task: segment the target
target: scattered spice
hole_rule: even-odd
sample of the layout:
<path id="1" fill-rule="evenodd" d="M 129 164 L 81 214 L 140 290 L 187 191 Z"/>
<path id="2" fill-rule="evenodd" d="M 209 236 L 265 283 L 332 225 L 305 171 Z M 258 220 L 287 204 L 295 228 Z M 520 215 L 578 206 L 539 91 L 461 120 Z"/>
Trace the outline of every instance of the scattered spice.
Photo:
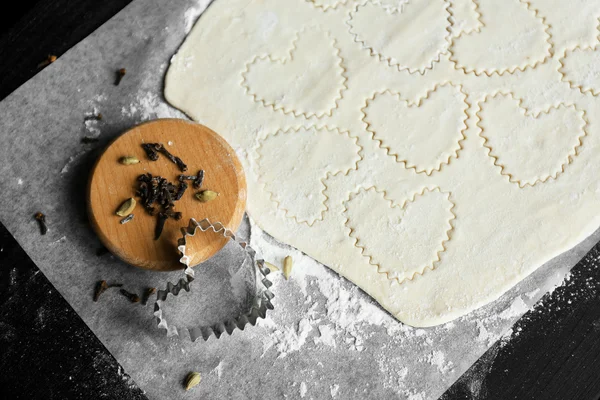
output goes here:
<path id="1" fill-rule="evenodd" d="M 115 85 L 118 86 L 123 78 L 126 74 L 126 69 L 124 68 L 120 68 L 117 72 L 117 76 L 116 78 Z"/>
<path id="2" fill-rule="evenodd" d="M 45 235 L 47 233 L 48 229 L 46 223 L 46 217 L 43 213 L 39 212 L 37 212 L 34 216 L 34 217 L 38 222 L 40 227 L 40 231 L 42 235 Z"/>
<path id="3" fill-rule="evenodd" d="M 99 142 L 99 139 L 94 137 L 86 136 L 81 139 L 81 143 L 85 144 L 89 144 Z"/>
<path id="4" fill-rule="evenodd" d="M 185 381 L 185 390 L 187 391 L 191 389 L 199 384 L 201 380 L 201 376 L 200 373 L 196 372 L 192 372 L 190 373 L 189 373 Z"/>
<path id="5" fill-rule="evenodd" d="M 95 289 L 93 301 L 96 302 L 102 293 L 108 289 L 108 285 L 106 281 L 104 280 L 102 280 L 98 282 Z"/>
<path id="6" fill-rule="evenodd" d="M 173 155 L 166 149 L 162 143 L 152 143 L 148 144 L 144 143 L 142 146 L 151 160 L 154 161 L 158 160 L 158 153 L 161 153 L 168 158 L 171 162 L 175 163 L 182 172 L 187 171 L 187 166 L 180 158 Z"/>
<path id="7" fill-rule="evenodd" d="M 208 202 L 213 200 L 217 198 L 219 194 L 219 193 L 209 190 L 204 190 L 197 193 L 196 193 L 195 197 L 201 202 Z"/>
<path id="8" fill-rule="evenodd" d="M 134 214 L 129 214 L 127 217 L 123 218 L 120 222 L 120 224 L 125 224 L 129 222 L 134 219 Z"/>
<path id="9" fill-rule="evenodd" d="M 179 219 L 180 221 L 182 217 L 182 213 L 180 212 L 175 212 L 171 210 L 166 210 L 165 214 L 166 213 L 168 217 L 178 221 Z"/>
<path id="10" fill-rule="evenodd" d="M 55 55 L 48 55 L 46 59 L 37 65 L 38 69 L 45 67 L 50 64 L 56 61 L 57 60 L 57 56 Z"/>
<path id="11" fill-rule="evenodd" d="M 174 199 L 175 201 L 180 200 L 187 189 L 188 188 L 188 184 L 184 182 L 181 182 L 179 186 L 179 188 L 176 194 Z"/>
<path id="12" fill-rule="evenodd" d="M 97 301 L 102 293 L 103 293 L 108 289 L 114 287 L 121 287 L 124 285 L 120 284 L 113 284 L 109 285 L 105 280 L 102 280 L 97 283 L 96 288 L 94 294 L 94 299 L 93 297 L 94 302 L 98 302 Z"/>
<path id="13" fill-rule="evenodd" d="M 204 178 L 204 170 L 199 170 L 199 171 L 196 176 L 196 179 L 194 180 L 193 187 L 196 189 L 200 189 L 200 188 L 202 185 Z"/>
<path id="14" fill-rule="evenodd" d="M 102 120 L 103 116 L 101 113 L 97 113 L 99 114 L 92 115 L 88 115 L 84 117 L 84 121 L 88 121 L 93 120 L 99 121 Z"/>
<path id="15" fill-rule="evenodd" d="M 164 225 L 167 219 L 168 219 L 168 215 L 166 213 L 160 212 L 158 214 L 157 222 L 155 230 L 155 240 L 158 240 L 160 237 L 164 228 Z"/>
<path id="16" fill-rule="evenodd" d="M 162 233 L 165 223 L 168 218 L 179 220 L 182 218 L 182 213 L 173 211 L 174 203 L 180 199 L 187 188 L 187 184 L 181 182 L 179 186 L 175 186 L 174 184 L 159 176 L 153 176 L 149 173 L 137 177 L 138 187 L 135 195 L 141 198 L 141 203 L 149 215 L 153 216 L 157 215 L 157 224 L 155 230 L 155 239 L 157 240 Z"/>
<path id="17" fill-rule="evenodd" d="M 292 257 L 288 255 L 288 256 L 285 257 L 283 265 L 283 274 L 286 280 L 288 280 L 290 276 L 292 271 L 293 263 Z"/>
<path id="18" fill-rule="evenodd" d="M 158 159 L 158 154 L 154 146 L 154 144 L 150 143 L 143 143 L 142 146 L 148 157 L 151 161 L 157 161 Z"/>
<path id="19" fill-rule="evenodd" d="M 119 159 L 119 162 L 124 165 L 132 165 L 136 164 L 140 162 L 136 157 L 132 156 L 124 156 Z"/>
<path id="20" fill-rule="evenodd" d="M 116 212 L 116 216 L 117 215 L 121 217 L 125 217 L 132 213 L 136 205 L 136 200 L 133 198 L 129 198 L 121 204 L 121 205 Z"/>
<path id="21" fill-rule="evenodd" d="M 180 182 L 184 182 L 186 180 L 195 180 L 196 178 L 196 176 L 192 175 L 185 175 L 181 174 L 183 175 L 179 175 L 178 179 Z"/>
<path id="22" fill-rule="evenodd" d="M 154 287 L 150 288 L 148 288 L 145 290 L 142 302 L 143 305 L 146 305 L 151 295 L 153 295 L 158 290 Z"/>
<path id="23" fill-rule="evenodd" d="M 270 271 L 280 271 L 280 269 L 276 266 L 273 264 L 266 261 L 264 261 L 264 264 L 268 267 Z"/>
<path id="24" fill-rule="evenodd" d="M 121 288 L 120 292 L 123 296 L 127 297 L 132 303 L 135 303 L 140 302 L 140 298 L 137 294 L 126 291 L 128 290 L 122 289 Z"/>
<path id="25" fill-rule="evenodd" d="M 193 187 L 197 189 L 199 189 L 202 185 L 204 177 L 204 170 L 199 170 L 197 174 L 198 175 L 179 175 L 179 178 L 178 178 L 180 182 L 184 182 L 186 180 L 190 180 L 194 181 L 193 183 Z"/>

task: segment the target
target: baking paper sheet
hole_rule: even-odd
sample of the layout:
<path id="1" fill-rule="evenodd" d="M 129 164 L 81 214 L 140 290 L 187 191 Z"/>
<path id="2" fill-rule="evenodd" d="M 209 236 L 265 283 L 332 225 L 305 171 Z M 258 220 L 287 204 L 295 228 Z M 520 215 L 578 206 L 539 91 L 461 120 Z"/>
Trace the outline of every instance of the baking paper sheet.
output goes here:
<path id="1" fill-rule="evenodd" d="M 157 117 L 185 117 L 165 104 L 162 95 L 163 78 L 167 65 L 207 0 L 136 0 L 83 41 L 0 103 L 0 219 L 38 266 L 150 398 L 189 398 L 180 383 L 191 370 L 202 372 L 203 379 L 192 395 L 196 398 L 365 398 L 395 398 L 422 399 L 437 398 L 500 336 L 510 346 L 512 324 L 546 292 L 562 282 L 569 269 L 600 239 L 600 231 L 571 251 L 548 263 L 492 304 L 456 321 L 431 329 L 416 329 L 404 326 L 380 308 L 371 298 L 336 274 L 293 249 L 280 244 L 245 220 L 238 234 L 245 238 L 251 237 L 251 244 L 268 261 L 280 265 L 285 255 L 292 254 L 295 266 L 290 282 L 274 273 L 275 310 L 253 328 L 216 340 L 190 342 L 188 338 L 168 337 L 154 325 L 151 302 L 147 306 L 133 305 L 115 291 L 103 294 L 98 304 L 92 301 L 94 285 L 100 279 L 125 283 L 128 289 L 139 291 L 178 278 L 181 272 L 157 273 L 129 267 L 110 255 L 96 257 L 96 249 L 101 245 L 88 224 L 85 209 L 85 187 L 90 169 L 101 148 L 134 124 Z M 196 281 L 225 287 L 231 282 L 216 268 L 196 269 Z M 33 215 L 36 211 L 46 212 L 50 231 L 41 237 Z M 120 86 L 114 86 L 114 72 L 124 66 L 128 72 Z M 98 136 L 99 144 L 86 145 L 79 143 L 82 136 Z M 84 122 L 84 115 L 102 112 L 103 120 Z M 227 253 L 212 263 L 227 263 Z"/>

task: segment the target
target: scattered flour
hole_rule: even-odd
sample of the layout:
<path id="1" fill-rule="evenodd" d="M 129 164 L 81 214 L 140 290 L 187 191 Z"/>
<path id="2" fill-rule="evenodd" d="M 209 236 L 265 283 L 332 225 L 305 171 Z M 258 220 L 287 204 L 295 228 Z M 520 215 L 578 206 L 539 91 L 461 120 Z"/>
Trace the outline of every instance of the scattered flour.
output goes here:
<path id="1" fill-rule="evenodd" d="M 61 174 L 65 174 L 69 172 L 72 165 L 80 158 L 85 154 L 86 154 L 86 151 L 82 151 L 70 157 L 69 158 L 67 162 L 63 167 L 60 172 Z"/>
<path id="2" fill-rule="evenodd" d="M 283 330 L 276 330 L 275 334 L 278 341 L 277 348 L 279 353 L 278 358 L 284 358 L 289 352 L 299 351 L 305 343 L 309 334 L 312 329 L 312 326 L 310 322 L 307 318 L 304 318 L 299 321 L 297 330 L 291 327 L 284 327 Z"/>
<path id="3" fill-rule="evenodd" d="M 530 307 L 526 304 L 519 295 L 512 303 L 510 307 L 499 314 L 499 317 L 503 319 L 509 319 L 517 317 L 522 315 L 529 310 Z"/>
<path id="4" fill-rule="evenodd" d="M 85 114 L 86 119 L 84 120 L 84 124 L 89 137 L 98 138 L 101 132 L 99 128 L 99 123 L 100 121 L 94 118 L 90 118 L 96 116 L 100 113 L 97 107 L 95 105 L 92 111 Z"/>
<path id="5" fill-rule="evenodd" d="M 435 350 L 426 356 L 425 361 L 432 365 L 437 367 L 442 374 L 446 374 L 453 369 L 453 363 L 445 360 L 445 356 L 443 352 L 438 350 Z"/>
<path id="6" fill-rule="evenodd" d="M 67 240 L 66 236 L 63 236 L 57 240 L 52 243 L 55 244 L 65 243 Z"/>
<path id="7" fill-rule="evenodd" d="M 145 121 L 156 118 L 180 118 L 187 119 L 184 114 L 168 105 L 155 93 L 149 91 L 138 93 L 133 102 L 127 107 L 122 107 L 121 112 L 123 116 L 131 118 L 137 118 L 141 121 Z"/>
<path id="8" fill-rule="evenodd" d="M 196 5 L 189 8 L 184 12 L 184 30 L 187 35 L 190 32 L 194 24 L 200 15 L 207 7 L 211 0 L 197 0 Z"/>
<path id="9" fill-rule="evenodd" d="M 326 325 L 320 325 L 318 328 L 321 336 L 315 338 L 314 341 L 315 345 L 320 343 L 334 348 L 336 347 L 335 337 L 336 331 L 332 326 Z"/>
<path id="10" fill-rule="evenodd" d="M 332 398 L 335 398 L 337 396 L 339 389 L 339 385 L 337 384 L 333 384 L 335 385 L 330 386 L 330 394 Z"/>
<path id="11" fill-rule="evenodd" d="M 220 381 L 223 370 L 223 361 L 218 362 L 220 363 L 209 373 L 213 373 L 217 375 L 218 381 Z"/>
<path id="12" fill-rule="evenodd" d="M 463 354 L 454 348 L 455 338 L 469 342 L 469 353 L 482 354 L 497 341 L 501 340 L 501 346 L 507 345 L 520 331 L 508 328 L 533 306 L 541 295 L 565 283 L 565 272 L 547 276 L 539 288 L 500 304 L 493 304 L 444 325 L 426 329 L 413 328 L 400 323 L 356 287 L 314 260 L 291 247 L 279 244 L 251 221 L 251 244 L 265 260 L 280 266 L 285 256 L 291 255 L 294 260 L 294 267 L 290 280 L 284 280 L 278 272 L 268 276 L 274 283 L 274 292 L 298 300 L 282 309 L 276 305 L 276 309 L 256 325 L 263 333 L 258 333 L 263 343 L 263 357 L 274 352 L 275 359 L 281 359 L 294 352 L 319 350 L 314 346 L 326 346 L 337 351 L 365 352 L 365 359 L 374 361 L 384 388 L 392 391 L 400 397 L 415 400 L 423 400 L 438 396 L 437 391 L 433 397 L 430 386 L 416 384 L 424 379 L 439 381 L 448 387 L 470 366 L 465 364 Z M 340 385 L 329 385 L 331 397 L 339 397 Z M 397 351 L 389 351 L 388 346 L 405 349 L 401 357 Z M 386 335 L 385 344 L 380 345 L 382 334 Z"/>
<path id="13" fill-rule="evenodd" d="M 304 381 L 300 383 L 300 397 L 303 398 L 306 396 L 307 390 L 307 386 L 305 382 Z"/>

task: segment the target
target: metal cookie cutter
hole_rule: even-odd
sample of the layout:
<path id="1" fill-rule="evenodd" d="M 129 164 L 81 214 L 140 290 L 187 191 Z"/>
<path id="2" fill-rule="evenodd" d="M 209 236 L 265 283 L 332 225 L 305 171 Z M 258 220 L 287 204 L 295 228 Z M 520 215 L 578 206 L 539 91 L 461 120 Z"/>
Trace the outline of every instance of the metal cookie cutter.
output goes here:
<path id="1" fill-rule="evenodd" d="M 183 277 L 175 284 L 168 282 L 166 288 L 158 291 L 154 311 L 159 327 L 167 330 L 167 336 L 179 335 L 179 331 L 186 328 L 193 342 L 201 336 L 206 341 L 213 333 L 218 339 L 226 331 L 230 336 L 236 328 L 243 330 L 247 324 L 255 325 L 259 318 L 265 318 L 267 310 L 272 310 L 274 307 L 271 301 L 275 296 L 269 289 L 273 284 L 266 277 L 271 271 L 264 264 L 264 260 L 256 258 L 256 251 L 245 242 L 237 238 L 234 233 L 229 230 L 219 222 L 211 223 L 208 219 L 204 219 L 199 222 L 192 218 L 187 227 L 181 229 L 183 236 L 178 241 L 178 249 L 182 255 L 180 262 L 186 266 Z M 190 259 L 186 254 L 186 237 L 195 235 L 196 229 L 205 232 L 210 230 L 237 243 L 251 261 L 251 267 L 255 267 L 256 279 L 256 294 L 249 310 L 243 314 L 209 326 L 198 325 L 185 328 L 169 325 L 164 315 L 161 306 L 167 299 L 169 293 L 176 297 L 182 289 L 189 292 L 194 278 L 194 271 L 189 265 Z"/>

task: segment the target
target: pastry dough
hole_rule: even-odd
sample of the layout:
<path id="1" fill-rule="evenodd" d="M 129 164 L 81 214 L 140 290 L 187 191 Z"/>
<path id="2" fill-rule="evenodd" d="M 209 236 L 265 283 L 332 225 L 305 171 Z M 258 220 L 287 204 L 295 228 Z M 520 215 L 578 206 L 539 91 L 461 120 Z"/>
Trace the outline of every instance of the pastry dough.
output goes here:
<path id="1" fill-rule="evenodd" d="M 174 58 L 166 79 L 165 96 L 170 103 L 224 136 L 233 145 L 245 166 L 248 183 L 248 212 L 258 225 L 281 241 L 296 247 L 357 284 L 400 321 L 415 326 L 430 326 L 447 322 L 494 300 L 546 261 L 578 244 L 600 226 L 600 133 L 598 129 L 600 75 L 597 71 L 599 2 L 578 0 L 575 10 L 566 12 L 561 2 L 552 7 L 540 0 L 217 0 L 205 11 Z"/>

